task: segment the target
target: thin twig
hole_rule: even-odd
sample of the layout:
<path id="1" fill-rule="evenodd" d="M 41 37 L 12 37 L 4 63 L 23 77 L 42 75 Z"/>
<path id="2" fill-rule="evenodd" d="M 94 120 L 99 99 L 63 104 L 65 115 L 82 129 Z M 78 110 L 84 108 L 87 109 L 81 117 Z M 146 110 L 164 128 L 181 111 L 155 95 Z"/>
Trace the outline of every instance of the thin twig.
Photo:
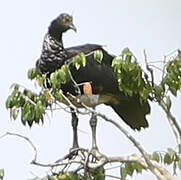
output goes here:
<path id="1" fill-rule="evenodd" d="M 81 164 L 81 161 L 76 160 L 78 161 L 74 160 L 69 160 L 68 162 L 62 163 L 54 163 L 44 164 L 39 162 L 33 161 L 32 160 L 31 164 L 36 165 L 42 167 L 52 167 L 50 168 L 61 166 L 65 166 L 69 164 Z"/>
<path id="2" fill-rule="evenodd" d="M 149 67 L 153 67 L 163 73 L 163 70 L 160 68 L 154 65 L 149 65 Z"/>
<path id="3" fill-rule="evenodd" d="M 174 134 L 178 145 L 180 146 L 181 144 L 181 129 L 175 118 L 170 111 L 166 106 L 164 102 L 165 101 L 160 101 L 159 104 L 165 112 L 167 115 L 168 120 Z M 180 151 L 181 151 L 179 148 L 179 153 L 181 153 Z"/>
<path id="4" fill-rule="evenodd" d="M 147 58 L 146 50 L 143 51 L 144 54 L 144 58 L 147 70 L 150 72 L 151 78 L 151 82 L 153 88 L 154 86 L 154 79 L 153 70 L 149 67 L 148 63 Z"/>
<path id="5" fill-rule="evenodd" d="M 33 161 L 36 161 L 37 157 L 37 150 L 35 146 L 29 138 L 27 137 L 16 133 L 6 132 L 5 134 L 0 137 L 0 138 L 10 135 L 10 136 L 14 136 L 19 137 L 27 141 L 33 149 L 34 151 L 34 156 Z"/>
<path id="6" fill-rule="evenodd" d="M 167 108 L 166 104 L 162 98 L 161 101 L 159 97 L 155 96 L 155 98 L 166 114 L 167 116 L 167 118 L 174 134 L 176 138 L 177 143 L 179 147 L 179 151 L 181 154 L 181 147 L 180 149 L 181 143 L 181 129 L 175 118 L 170 111 L 171 110 Z M 148 63 L 147 58 L 146 52 L 144 49 L 144 54 L 146 66 L 147 69 L 150 73 L 152 82 L 152 86 L 153 88 L 155 87 L 154 80 L 153 71 L 150 67 Z M 163 72 L 162 77 L 162 81 L 164 78 L 164 77 L 166 65 L 164 65 L 162 72 Z M 166 62 L 166 56 L 164 56 L 164 62 Z M 175 52 L 177 52 L 175 51 L 173 52 L 171 53 L 173 54 Z M 170 52 L 169 56 L 171 54 Z"/>
<path id="7" fill-rule="evenodd" d="M 162 167 L 155 161 L 149 160 L 149 162 L 147 161 L 147 157 L 145 154 L 146 154 L 140 145 L 140 144 L 135 141 L 134 138 L 127 134 L 127 136 L 137 147 L 144 155 L 143 158 L 133 155 L 126 157 L 106 157 L 103 155 L 100 159 L 99 161 L 92 163 L 81 159 L 79 160 L 69 160 L 69 161 L 65 163 L 65 162 L 58 163 L 46 164 L 40 163 L 36 161 L 37 157 L 37 150 L 33 143 L 26 137 L 19 134 L 7 132 L 7 133 L 1 136 L 0 138 L 2 138 L 8 135 L 16 136 L 24 139 L 31 145 L 34 151 L 34 158 L 31 163 L 32 164 L 37 165 L 43 167 L 52 167 L 50 168 L 61 166 L 65 166 L 73 164 L 80 164 L 84 167 L 85 163 L 86 162 L 88 168 L 96 169 L 108 163 L 115 162 L 119 162 L 123 163 L 128 162 L 136 162 L 140 163 L 144 167 L 149 169 L 156 175 L 158 179 L 163 180 L 162 176 L 164 175 L 164 179 L 165 177 L 168 179 L 172 180 L 174 179 L 173 176 L 171 176 L 169 172 Z M 110 122 L 110 119 L 106 118 L 105 120 L 114 124 L 114 125 L 120 129 L 120 127 L 119 125 L 117 126 L 117 123 L 112 122 L 112 119 Z M 154 171 L 152 171 L 150 167 L 150 162 L 154 167 Z M 87 150 L 83 152 L 87 152 L 87 156 L 88 158 L 90 154 Z M 96 115 L 98 115 L 105 118 L 103 115 L 99 114 Z M 123 129 L 121 127 L 121 130 L 125 133 Z M 162 175 L 158 176 L 158 174 L 159 173 Z M 146 158 L 144 157 L 145 155 L 146 157 Z"/>

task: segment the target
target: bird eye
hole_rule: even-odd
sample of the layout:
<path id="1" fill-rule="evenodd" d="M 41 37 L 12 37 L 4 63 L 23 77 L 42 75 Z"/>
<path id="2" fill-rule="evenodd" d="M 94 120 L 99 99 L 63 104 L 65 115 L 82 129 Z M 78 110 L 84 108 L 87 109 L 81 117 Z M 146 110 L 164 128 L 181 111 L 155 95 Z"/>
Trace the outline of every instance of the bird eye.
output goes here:
<path id="1" fill-rule="evenodd" d="M 64 24 L 67 24 L 69 21 L 69 19 L 67 18 L 63 18 L 62 20 Z"/>

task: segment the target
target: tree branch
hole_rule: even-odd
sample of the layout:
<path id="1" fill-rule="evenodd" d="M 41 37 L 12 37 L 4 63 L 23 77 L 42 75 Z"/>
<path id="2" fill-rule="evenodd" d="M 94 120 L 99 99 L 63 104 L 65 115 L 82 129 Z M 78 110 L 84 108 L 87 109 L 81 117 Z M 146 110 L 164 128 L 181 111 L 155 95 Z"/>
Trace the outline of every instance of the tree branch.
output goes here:
<path id="1" fill-rule="evenodd" d="M 167 105 L 163 99 L 164 98 L 160 99 L 161 98 L 156 95 L 157 94 L 153 92 L 156 100 L 161 107 L 164 111 L 166 113 L 167 117 L 168 120 L 174 135 L 175 135 L 176 141 L 178 145 L 179 149 L 179 153 L 181 153 L 181 129 L 178 123 L 175 118 L 172 114 L 170 110 L 167 106 Z M 151 69 L 149 64 L 148 63 L 147 58 L 146 51 L 144 51 L 144 55 L 145 59 L 146 67 L 149 73 L 150 73 L 151 79 L 153 90 L 154 92 L 155 90 L 153 89 L 157 86 L 154 83 L 153 69 Z M 165 71 L 165 65 L 163 68 L 162 80 L 163 80 Z M 166 63 L 166 55 L 163 62 Z M 175 52 L 177 51 L 174 51 L 171 53 Z M 170 52 L 169 56 L 171 54 Z M 167 97 L 166 94 L 165 96 Z"/>
<path id="2" fill-rule="evenodd" d="M 37 157 L 37 150 L 35 146 L 29 138 L 25 136 L 19 134 L 8 132 L 5 133 L 5 134 L 0 137 L 0 138 L 4 138 L 6 136 L 15 136 L 23 139 L 27 142 L 29 143 L 27 144 L 31 144 L 29 145 L 33 148 L 34 154 L 33 162 L 34 161 L 36 161 Z"/>
<path id="3" fill-rule="evenodd" d="M 117 123 L 111 119 L 107 118 L 105 115 L 98 113 L 96 114 L 101 117 L 108 122 L 112 123 L 114 125 L 129 139 L 135 146 L 140 152 L 142 155 L 144 159 L 148 169 L 158 178 L 156 179 L 163 180 L 165 179 L 165 175 L 161 174 L 164 172 L 166 172 L 168 171 L 164 168 L 160 166 L 159 168 L 159 166 L 155 166 L 155 163 L 154 165 L 150 159 L 149 161 L 148 155 L 144 150 L 140 144 L 140 143 L 135 140 L 137 139 L 135 139 L 124 129 Z M 169 177 L 172 177 L 173 180 L 175 178 L 169 174 L 171 173 L 167 173 L 168 178 Z M 137 159 L 137 163 L 138 162 L 141 164 L 144 164 L 140 162 L 142 161 L 138 161 L 139 159 Z M 113 162 L 114 158 L 110 160 L 112 161 L 110 162 Z"/>
<path id="4" fill-rule="evenodd" d="M 179 147 L 179 153 L 181 153 L 181 129 L 178 123 L 175 118 L 167 107 L 164 101 L 160 101 L 159 104 L 162 108 L 166 114 L 167 116 L 167 118 L 174 134 L 178 145 Z"/>

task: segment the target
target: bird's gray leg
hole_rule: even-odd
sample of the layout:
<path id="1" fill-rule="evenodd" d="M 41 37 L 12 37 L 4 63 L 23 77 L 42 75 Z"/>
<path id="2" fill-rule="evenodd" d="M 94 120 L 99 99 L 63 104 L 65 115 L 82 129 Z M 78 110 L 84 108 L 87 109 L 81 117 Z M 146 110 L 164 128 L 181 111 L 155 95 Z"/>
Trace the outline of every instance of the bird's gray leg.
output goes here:
<path id="1" fill-rule="evenodd" d="M 90 120 L 90 124 L 92 132 L 92 144 L 91 153 L 95 155 L 96 157 L 101 156 L 101 155 L 98 149 L 96 139 L 96 133 L 97 121 L 97 117 L 95 113 L 92 113 L 91 119 Z"/>
<path id="2" fill-rule="evenodd" d="M 71 108 L 72 121 L 73 135 L 73 143 L 72 150 L 79 148 L 78 141 L 77 127 L 78 125 L 78 118 L 74 109 Z"/>
<path id="3" fill-rule="evenodd" d="M 91 119 L 90 120 L 90 124 L 92 132 L 92 149 L 99 149 L 97 148 L 96 137 L 96 132 L 97 122 L 97 118 L 95 114 L 96 113 L 92 113 Z"/>

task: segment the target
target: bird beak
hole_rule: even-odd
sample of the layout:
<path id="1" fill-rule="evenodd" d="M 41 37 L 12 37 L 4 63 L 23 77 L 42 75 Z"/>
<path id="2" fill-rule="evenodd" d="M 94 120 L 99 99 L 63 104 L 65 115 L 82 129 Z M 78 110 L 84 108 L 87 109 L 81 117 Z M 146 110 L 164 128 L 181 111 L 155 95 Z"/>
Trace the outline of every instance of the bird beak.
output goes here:
<path id="1" fill-rule="evenodd" d="M 76 32 L 77 32 L 77 30 L 74 24 L 72 22 L 69 26 L 69 28 Z"/>

